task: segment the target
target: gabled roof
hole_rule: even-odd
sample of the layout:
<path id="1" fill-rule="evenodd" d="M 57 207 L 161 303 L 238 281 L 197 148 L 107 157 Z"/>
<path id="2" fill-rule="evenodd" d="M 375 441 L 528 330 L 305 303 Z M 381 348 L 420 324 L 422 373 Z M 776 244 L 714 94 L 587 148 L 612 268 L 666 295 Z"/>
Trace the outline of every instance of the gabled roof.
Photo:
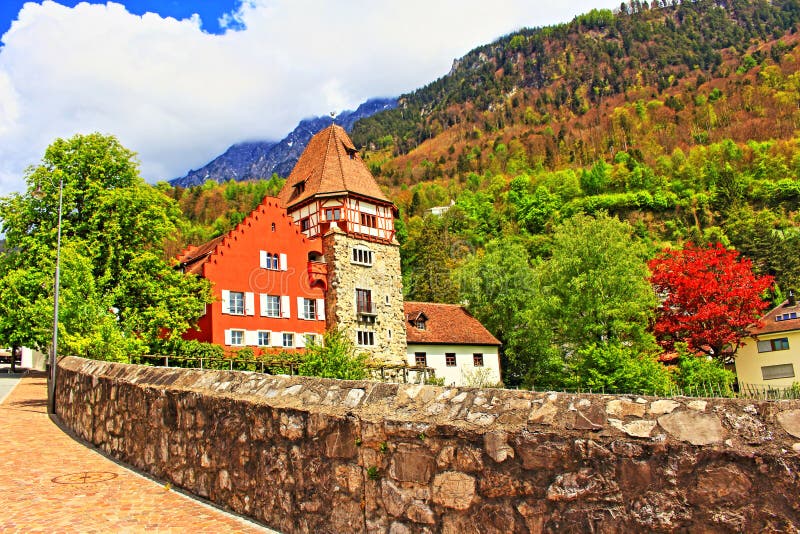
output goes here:
<path id="1" fill-rule="evenodd" d="M 208 260 L 213 253 L 219 243 L 223 241 L 228 234 L 224 234 L 198 246 L 188 246 L 177 258 L 178 266 L 182 268 L 185 273 L 196 274 L 202 276 L 203 272 L 202 267 Z"/>
<path id="2" fill-rule="evenodd" d="M 312 197 L 318 195 L 326 196 L 330 195 L 352 193 L 387 203 L 391 203 L 381 190 L 365 163 L 361 159 L 359 153 L 343 128 L 334 124 L 312 137 L 284 185 L 278 196 L 283 207 L 288 208 Z"/>
<path id="3" fill-rule="evenodd" d="M 497 346 L 502 345 L 487 329 L 462 306 L 458 305 L 420 302 L 404 302 L 404 308 L 407 343 L 430 344 L 484 345 Z M 412 323 L 422 316 L 427 317 L 424 330 L 418 329 Z"/>
<path id="4" fill-rule="evenodd" d="M 796 301 L 793 305 L 787 300 L 774 308 L 761 318 L 761 325 L 750 328 L 749 331 L 750 335 L 755 336 L 772 333 L 800 330 L 800 305 Z"/>

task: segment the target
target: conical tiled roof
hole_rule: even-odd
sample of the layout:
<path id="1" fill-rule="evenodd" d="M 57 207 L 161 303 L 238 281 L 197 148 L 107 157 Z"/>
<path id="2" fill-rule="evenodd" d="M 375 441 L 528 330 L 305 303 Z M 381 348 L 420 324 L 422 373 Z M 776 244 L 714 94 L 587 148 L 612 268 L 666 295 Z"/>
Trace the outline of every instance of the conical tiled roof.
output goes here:
<path id="1" fill-rule="evenodd" d="M 381 190 L 344 129 L 334 124 L 316 134 L 309 142 L 279 194 L 282 207 L 289 208 L 316 195 L 355 194 L 386 202 L 391 203 Z"/>

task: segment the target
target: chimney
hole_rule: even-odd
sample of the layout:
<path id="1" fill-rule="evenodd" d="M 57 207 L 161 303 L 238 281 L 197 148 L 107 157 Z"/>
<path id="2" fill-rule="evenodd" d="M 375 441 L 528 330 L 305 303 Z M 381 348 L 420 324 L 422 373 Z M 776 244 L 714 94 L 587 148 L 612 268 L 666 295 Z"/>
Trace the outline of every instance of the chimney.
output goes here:
<path id="1" fill-rule="evenodd" d="M 790 289 L 788 293 L 788 305 L 791 306 L 795 306 L 796 304 L 796 300 L 794 292 Z"/>

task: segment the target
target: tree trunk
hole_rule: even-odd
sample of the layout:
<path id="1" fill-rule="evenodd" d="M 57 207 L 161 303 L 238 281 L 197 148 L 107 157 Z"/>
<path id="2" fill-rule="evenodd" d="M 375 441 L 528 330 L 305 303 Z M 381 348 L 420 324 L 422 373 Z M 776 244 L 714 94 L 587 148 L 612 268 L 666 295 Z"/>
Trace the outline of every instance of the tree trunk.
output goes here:
<path id="1" fill-rule="evenodd" d="M 16 373 L 16 358 L 21 348 L 17 345 L 13 345 L 12 348 L 11 353 L 11 357 L 10 372 L 12 373 Z"/>

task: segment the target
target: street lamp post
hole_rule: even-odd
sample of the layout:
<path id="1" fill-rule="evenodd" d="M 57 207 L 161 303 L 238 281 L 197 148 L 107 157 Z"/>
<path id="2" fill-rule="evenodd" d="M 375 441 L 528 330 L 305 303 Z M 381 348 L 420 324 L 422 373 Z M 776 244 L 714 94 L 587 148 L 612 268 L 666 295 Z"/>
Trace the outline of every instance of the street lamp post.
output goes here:
<path id="1" fill-rule="evenodd" d="M 55 415 L 55 391 L 57 375 L 57 355 L 59 304 L 60 270 L 60 255 L 61 241 L 62 219 L 63 183 L 63 175 L 59 175 L 59 195 L 58 210 L 57 239 L 56 260 L 54 282 L 54 301 L 53 320 L 52 347 L 50 357 L 50 371 L 48 385 L 48 414 Z"/>

